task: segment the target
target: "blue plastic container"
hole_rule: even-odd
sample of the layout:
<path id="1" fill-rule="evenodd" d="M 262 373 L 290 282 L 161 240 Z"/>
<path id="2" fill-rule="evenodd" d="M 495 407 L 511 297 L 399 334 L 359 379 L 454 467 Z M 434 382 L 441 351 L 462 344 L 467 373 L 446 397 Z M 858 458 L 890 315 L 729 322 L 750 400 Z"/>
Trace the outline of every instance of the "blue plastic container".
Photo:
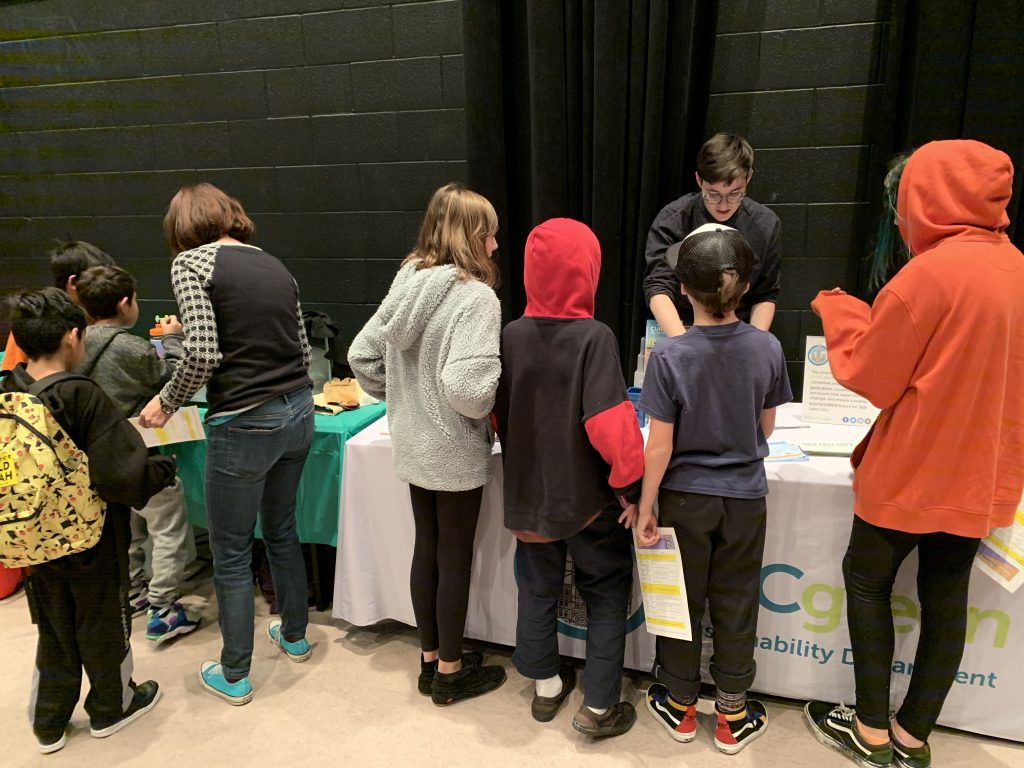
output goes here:
<path id="1" fill-rule="evenodd" d="M 629 387 L 627 390 L 627 394 L 634 408 L 640 428 L 646 426 L 647 421 L 645 413 L 638 409 L 638 405 L 642 390 L 638 387 Z"/>

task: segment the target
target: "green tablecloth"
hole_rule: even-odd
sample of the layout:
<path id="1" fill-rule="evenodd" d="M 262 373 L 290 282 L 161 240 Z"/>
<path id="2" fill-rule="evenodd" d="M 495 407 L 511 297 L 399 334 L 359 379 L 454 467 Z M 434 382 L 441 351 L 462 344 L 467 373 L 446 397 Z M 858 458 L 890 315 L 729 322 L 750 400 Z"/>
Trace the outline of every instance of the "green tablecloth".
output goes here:
<path id="1" fill-rule="evenodd" d="M 336 546 L 344 449 L 345 442 L 384 415 L 386 407 L 381 403 L 332 416 L 317 414 L 315 418 L 315 435 L 298 489 L 296 515 L 298 534 L 301 542 Z M 197 441 L 170 446 L 163 450 L 177 457 L 179 476 L 184 486 L 188 517 L 192 524 L 206 527 L 206 507 L 204 497 L 206 441 Z M 257 525 L 257 537 L 261 533 Z"/>

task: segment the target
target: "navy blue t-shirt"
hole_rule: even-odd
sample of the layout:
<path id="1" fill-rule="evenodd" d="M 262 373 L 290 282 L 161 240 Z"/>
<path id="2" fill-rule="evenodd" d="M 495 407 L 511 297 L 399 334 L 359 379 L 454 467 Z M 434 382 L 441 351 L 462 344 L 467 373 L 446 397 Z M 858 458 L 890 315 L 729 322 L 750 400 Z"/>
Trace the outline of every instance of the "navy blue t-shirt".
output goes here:
<path id="1" fill-rule="evenodd" d="M 735 498 L 761 498 L 768 490 L 762 459 L 770 453 L 759 420 L 762 410 L 790 402 L 792 395 L 781 345 L 773 335 L 740 321 L 724 325 L 690 327 L 683 335 L 662 340 L 653 348 L 647 365 L 639 407 L 655 420 L 674 423 L 674 449 L 661 488 Z"/>

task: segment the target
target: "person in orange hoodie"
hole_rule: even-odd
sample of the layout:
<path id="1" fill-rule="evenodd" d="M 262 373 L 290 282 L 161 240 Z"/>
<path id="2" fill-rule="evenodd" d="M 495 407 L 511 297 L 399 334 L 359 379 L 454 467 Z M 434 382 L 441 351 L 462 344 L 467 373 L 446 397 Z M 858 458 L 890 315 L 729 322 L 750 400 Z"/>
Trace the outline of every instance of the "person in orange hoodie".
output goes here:
<path id="1" fill-rule="evenodd" d="M 805 722 L 819 741 L 861 764 L 926 768 L 932 764 L 928 740 L 956 675 L 963 652 L 970 573 L 979 542 L 993 528 L 1011 525 L 1024 485 L 1024 256 L 1005 235 L 1013 172 L 1009 156 L 977 141 L 959 140 L 927 143 L 908 158 L 899 183 L 895 220 L 912 258 L 878 295 L 872 307 L 838 289 L 820 293 L 811 306 L 823 321 L 831 370 L 839 382 L 883 410 L 853 455 L 855 506 L 852 533 L 843 564 L 856 686 L 856 710 L 813 701 L 805 707 Z M 918 590 L 922 613 L 920 636 L 908 693 L 894 718 L 889 718 L 889 685 L 895 638 L 889 602 L 896 574 L 903 560 L 916 547 L 919 555 Z"/>

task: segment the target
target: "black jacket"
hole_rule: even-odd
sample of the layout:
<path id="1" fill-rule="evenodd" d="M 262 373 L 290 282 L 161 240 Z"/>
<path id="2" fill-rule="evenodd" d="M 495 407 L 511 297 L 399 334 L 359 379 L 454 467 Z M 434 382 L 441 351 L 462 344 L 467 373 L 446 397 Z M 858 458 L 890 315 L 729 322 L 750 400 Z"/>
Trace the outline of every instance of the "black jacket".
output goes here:
<path id="1" fill-rule="evenodd" d="M 88 455 L 90 477 L 94 490 L 107 504 L 103 536 L 95 547 L 36 567 L 87 570 L 90 563 L 109 554 L 112 545 L 118 556 L 127 558 L 127 549 L 130 542 L 129 507 L 142 508 L 152 495 L 174 482 L 175 464 L 171 457 L 159 455 L 151 456 L 140 435 L 98 385 L 86 378 L 77 376 L 56 384 L 42 393 L 40 398 L 77 446 Z M 0 384 L 4 392 L 26 391 L 35 381 L 20 363 Z"/>
<path id="2" fill-rule="evenodd" d="M 681 241 L 694 230 L 705 224 L 714 222 L 698 193 L 690 193 L 665 206 L 657 216 L 649 231 L 645 255 L 647 263 L 643 283 L 644 297 L 649 306 L 654 295 L 668 295 L 673 301 L 681 319 L 687 327 L 693 323 L 692 307 L 680 291 L 679 280 L 664 259 L 665 252 L 670 245 Z M 749 198 L 744 198 L 734 215 L 721 224 L 737 229 L 744 237 L 755 253 L 750 289 L 742 298 L 736 311 L 739 318 L 749 323 L 751 307 L 761 302 L 776 302 L 780 291 L 781 252 L 780 238 L 781 226 L 779 218 L 773 211 Z"/>

